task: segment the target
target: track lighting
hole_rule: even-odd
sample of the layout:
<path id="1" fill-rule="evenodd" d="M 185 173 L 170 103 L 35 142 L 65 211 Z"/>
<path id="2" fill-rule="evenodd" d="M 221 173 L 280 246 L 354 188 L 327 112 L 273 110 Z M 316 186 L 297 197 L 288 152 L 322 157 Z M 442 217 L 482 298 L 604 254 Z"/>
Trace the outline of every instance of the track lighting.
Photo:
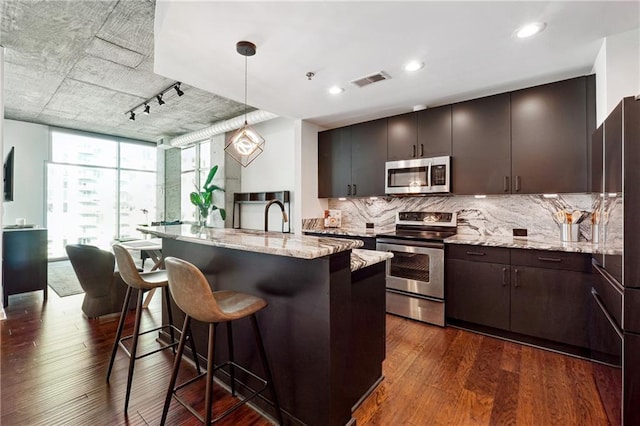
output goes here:
<path id="1" fill-rule="evenodd" d="M 142 112 L 146 115 L 150 114 L 150 104 L 155 98 L 160 106 L 166 103 L 162 97 L 172 90 L 175 90 L 177 95 L 179 97 L 184 95 L 184 91 L 180 90 L 181 82 L 175 82 L 160 92 L 129 110 L 125 112 L 125 115 L 129 115 L 129 119 L 135 121 L 135 111 L 142 107 Z"/>

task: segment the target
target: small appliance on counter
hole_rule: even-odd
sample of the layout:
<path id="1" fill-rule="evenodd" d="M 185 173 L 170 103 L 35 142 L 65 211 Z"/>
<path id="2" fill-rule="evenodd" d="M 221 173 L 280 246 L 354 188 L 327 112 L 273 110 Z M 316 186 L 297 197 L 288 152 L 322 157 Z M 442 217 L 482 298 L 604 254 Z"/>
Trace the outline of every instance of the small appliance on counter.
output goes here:
<path id="1" fill-rule="evenodd" d="M 341 210 L 336 210 L 330 209 L 332 210 L 324 210 L 324 228 L 337 228 L 341 227 Z"/>

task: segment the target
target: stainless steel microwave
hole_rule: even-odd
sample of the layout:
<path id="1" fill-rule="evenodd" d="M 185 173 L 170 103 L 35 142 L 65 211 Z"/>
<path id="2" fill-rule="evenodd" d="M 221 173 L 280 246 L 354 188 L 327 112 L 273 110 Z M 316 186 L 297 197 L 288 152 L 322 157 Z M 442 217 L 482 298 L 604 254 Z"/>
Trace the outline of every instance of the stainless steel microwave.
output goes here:
<path id="1" fill-rule="evenodd" d="M 407 160 L 386 162 L 385 173 L 386 180 L 385 187 L 385 193 L 390 195 L 405 194 L 450 193 L 451 165 L 451 156 L 436 157 Z"/>

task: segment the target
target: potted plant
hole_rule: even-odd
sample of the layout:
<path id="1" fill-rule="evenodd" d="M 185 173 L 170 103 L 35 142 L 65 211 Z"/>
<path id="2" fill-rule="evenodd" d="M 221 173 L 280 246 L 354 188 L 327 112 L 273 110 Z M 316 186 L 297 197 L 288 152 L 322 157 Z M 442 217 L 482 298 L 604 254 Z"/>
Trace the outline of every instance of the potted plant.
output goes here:
<path id="1" fill-rule="evenodd" d="M 213 204 L 213 191 L 224 191 L 224 189 L 211 183 L 218 169 L 218 165 L 214 165 L 210 170 L 203 187 L 199 189 L 196 185 L 196 190 L 190 194 L 190 202 L 199 209 L 201 225 L 205 225 L 210 211 L 219 211 L 221 217 L 224 221 L 226 217 L 226 210 Z"/>

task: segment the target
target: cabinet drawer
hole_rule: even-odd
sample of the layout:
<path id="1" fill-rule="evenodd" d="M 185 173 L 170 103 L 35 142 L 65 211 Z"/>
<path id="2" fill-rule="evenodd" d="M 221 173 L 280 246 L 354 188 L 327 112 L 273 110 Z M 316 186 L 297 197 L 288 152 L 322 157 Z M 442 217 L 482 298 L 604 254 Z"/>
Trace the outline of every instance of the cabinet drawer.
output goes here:
<path id="1" fill-rule="evenodd" d="M 511 264 L 516 265 L 529 266 L 541 268 L 583 272 L 591 272 L 591 254 L 561 252 L 555 251 L 539 250 L 511 249 Z"/>
<path id="2" fill-rule="evenodd" d="M 446 257 L 452 259 L 458 259 L 479 262 L 509 264 L 510 260 L 510 256 L 509 249 L 505 248 L 470 245 L 458 245 L 450 244 L 446 246 Z"/>

